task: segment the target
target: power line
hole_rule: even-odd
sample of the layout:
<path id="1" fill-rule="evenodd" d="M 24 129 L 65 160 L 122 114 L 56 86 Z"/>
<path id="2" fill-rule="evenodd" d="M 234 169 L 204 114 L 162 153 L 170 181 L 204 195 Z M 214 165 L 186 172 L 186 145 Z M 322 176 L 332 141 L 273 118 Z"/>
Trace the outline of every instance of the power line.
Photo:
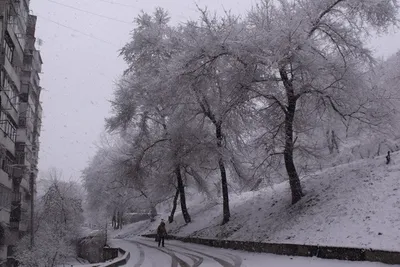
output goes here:
<path id="1" fill-rule="evenodd" d="M 50 19 L 42 16 L 40 15 L 36 15 L 39 17 L 43 19 L 58 25 L 60 26 L 68 29 L 81 34 L 88 37 L 96 40 L 113 46 L 118 46 L 115 44 L 110 42 L 99 38 L 87 33 L 81 31 L 68 26 L 60 23 L 56 21 Z"/>
<path id="2" fill-rule="evenodd" d="M 56 1 L 50 0 L 46 0 L 52 3 L 57 4 L 61 6 L 62 6 L 75 10 L 86 13 L 103 18 L 115 21 L 126 24 L 132 25 L 132 23 L 127 21 L 121 20 L 116 18 L 110 17 L 103 15 L 99 14 L 89 11 L 74 7 L 74 6 L 67 5 Z"/>
<path id="3" fill-rule="evenodd" d="M 111 1 L 107 0 L 97 0 L 99 1 L 115 5 L 123 6 L 125 7 L 136 8 L 138 7 L 134 7 L 136 6 L 121 3 L 110 0 Z"/>

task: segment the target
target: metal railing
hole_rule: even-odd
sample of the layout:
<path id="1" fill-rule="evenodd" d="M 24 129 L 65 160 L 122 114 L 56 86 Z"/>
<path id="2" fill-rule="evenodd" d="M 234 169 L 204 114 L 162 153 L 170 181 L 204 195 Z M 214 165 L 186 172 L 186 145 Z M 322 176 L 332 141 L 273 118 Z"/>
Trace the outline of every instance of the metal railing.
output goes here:
<path id="1" fill-rule="evenodd" d="M 19 230 L 19 221 L 10 221 L 9 226 L 10 224 L 10 229 L 13 230 Z"/>
<path id="2" fill-rule="evenodd" d="M 12 192 L 12 202 L 17 203 L 17 202 L 20 203 L 21 201 L 21 193 L 19 192 Z"/>

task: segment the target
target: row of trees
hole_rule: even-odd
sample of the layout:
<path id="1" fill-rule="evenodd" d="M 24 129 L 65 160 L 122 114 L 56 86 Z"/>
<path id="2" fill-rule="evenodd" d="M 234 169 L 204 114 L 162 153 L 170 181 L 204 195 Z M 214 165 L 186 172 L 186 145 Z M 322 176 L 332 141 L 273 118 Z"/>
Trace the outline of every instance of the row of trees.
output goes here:
<path id="1" fill-rule="evenodd" d="M 241 189 L 254 189 L 263 181 L 280 172 L 283 163 L 289 181 L 293 205 L 304 196 L 297 167 L 318 153 L 314 148 L 329 147 L 330 154 L 338 149 L 337 134 L 343 129 L 354 134 L 363 124 L 372 129 L 390 125 L 394 112 L 391 101 L 396 93 L 373 69 L 375 61 L 371 51 L 366 46 L 366 37 L 372 32 L 383 32 L 396 23 L 398 7 L 395 0 L 318 0 L 262 0 L 242 18 L 227 12 L 220 16 L 199 8 L 200 19 L 172 27 L 167 11 L 159 8 L 152 14 L 143 13 L 137 17 L 131 40 L 120 51 L 128 67 L 117 85 L 112 103 L 113 115 L 107 119 L 107 129 L 120 135 L 112 143 L 102 147 L 84 172 L 85 184 L 93 210 L 99 200 L 110 213 L 126 205 L 130 206 L 144 199 L 152 207 L 170 197 L 174 204 L 171 221 L 179 198 L 183 216 L 187 223 L 191 221 L 185 199 L 185 185 L 194 185 L 207 194 L 215 183 L 220 189 L 223 201 L 222 225 L 230 220 L 229 189 L 232 184 Z"/>

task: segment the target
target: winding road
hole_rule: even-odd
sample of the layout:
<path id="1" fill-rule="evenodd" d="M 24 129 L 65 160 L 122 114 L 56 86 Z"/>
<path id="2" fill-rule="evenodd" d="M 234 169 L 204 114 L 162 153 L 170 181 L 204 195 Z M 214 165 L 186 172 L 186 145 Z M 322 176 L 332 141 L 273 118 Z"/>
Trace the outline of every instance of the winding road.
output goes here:
<path id="1" fill-rule="evenodd" d="M 250 253 L 238 251 L 214 248 L 195 244 L 184 243 L 173 240 L 166 240 L 165 247 L 159 248 L 154 240 L 140 237 L 129 239 L 113 239 L 111 243 L 114 247 L 119 247 L 131 253 L 128 263 L 123 266 L 136 267 L 230 267 L 246 267 L 257 266 L 280 267 L 301 267 L 305 266 L 310 267 L 344 267 L 348 266 L 355 267 L 378 267 L 389 266 L 381 263 L 359 262 L 351 262 L 331 260 L 327 260 L 315 258 L 294 257 L 257 253 Z"/>
<path id="2" fill-rule="evenodd" d="M 235 256 L 232 252 L 228 251 L 223 252 L 219 251 L 216 253 L 206 247 L 201 246 L 197 247 L 193 245 L 174 241 L 166 241 L 165 247 L 158 247 L 156 242 L 153 240 L 145 238 L 136 238 L 134 239 L 116 239 L 111 243 L 115 246 L 118 246 L 130 252 L 131 254 L 131 258 L 126 266 L 141 267 L 145 267 L 149 266 L 153 267 L 157 266 L 168 267 L 186 267 L 211 266 L 234 267 L 238 267 L 242 266 L 242 260 L 239 256 Z"/>

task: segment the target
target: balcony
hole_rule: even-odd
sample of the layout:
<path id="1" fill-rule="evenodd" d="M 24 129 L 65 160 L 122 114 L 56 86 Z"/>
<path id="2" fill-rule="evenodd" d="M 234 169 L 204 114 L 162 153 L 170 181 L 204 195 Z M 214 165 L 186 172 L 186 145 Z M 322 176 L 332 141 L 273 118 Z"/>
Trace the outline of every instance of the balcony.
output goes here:
<path id="1" fill-rule="evenodd" d="M 16 130 L 12 123 L 6 119 L 4 120 L 0 120 L 0 144 L 4 145 L 5 150 L 10 152 L 11 155 L 14 155 L 15 151 L 15 146 Z"/>
<path id="2" fill-rule="evenodd" d="M 25 71 L 29 71 L 37 73 L 40 73 L 42 64 L 40 55 L 39 51 L 35 50 L 31 51 L 33 50 L 26 49 L 28 50 L 25 50 L 24 59 L 23 70 Z"/>
<path id="3" fill-rule="evenodd" d="M 32 164 L 33 155 L 32 146 L 28 143 L 30 142 L 17 142 L 15 146 L 16 148 L 16 160 L 18 165 L 19 165 L 23 168 L 25 168 L 21 166 L 26 166 L 29 169 L 31 162 Z"/>
<path id="4" fill-rule="evenodd" d="M 39 86 L 35 86 L 33 85 L 30 90 L 30 95 L 32 98 L 34 102 L 33 102 L 36 108 L 38 102 L 40 101 L 39 99 L 40 95 L 40 91 L 41 87 Z"/>
<path id="5" fill-rule="evenodd" d="M 27 220 L 24 220 L 20 222 L 19 225 L 19 231 L 24 232 L 26 232 L 28 229 L 29 224 Z"/>
<path id="6" fill-rule="evenodd" d="M 0 180 L 3 185 L 8 188 L 12 188 L 12 180 L 9 178 L 11 178 L 7 172 L 2 168 L 0 168 Z M 0 221 L 2 221 L 1 215 L 0 217 Z M 10 207 L 7 208 L 10 209 Z"/>
<path id="7" fill-rule="evenodd" d="M 11 209 L 10 220 L 10 228 L 13 230 L 19 230 L 19 223 L 21 220 L 21 210 L 20 206 L 13 206 L 12 211 Z"/>
<path id="8" fill-rule="evenodd" d="M 21 203 L 21 211 L 24 213 L 28 212 L 30 207 L 29 202 L 24 201 L 22 202 Z"/>
<path id="9" fill-rule="evenodd" d="M 32 74 L 32 83 L 35 87 L 35 88 L 40 86 L 40 78 L 37 72 L 35 71 L 33 71 Z"/>
<path id="10" fill-rule="evenodd" d="M 28 95 L 30 91 L 30 84 L 27 82 L 23 82 L 22 84 L 21 82 L 21 86 L 20 93 L 22 94 L 26 94 Z M 28 102 L 27 99 L 26 101 L 22 101 L 24 102 Z"/>
<path id="11" fill-rule="evenodd" d="M 25 152 L 23 152 L 19 151 L 15 153 L 16 158 L 18 166 L 19 165 L 25 165 L 26 162 L 25 161 L 26 159 Z"/>
<path id="12" fill-rule="evenodd" d="M 11 139 L 5 132 L 0 129 L 0 142 L 6 149 L 7 150 L 13 155 L 15 154 L 15 143 Z"/>
<path id="13" fill-rule="evenodd" d="M 25 84 L 31 84 L 31 71 L 29 70 L 22 70 L 21 77 L 22 83 Z"/>
<path id="14" fill-rule="evenodd" d="M 18 123 L 18 127 L 21 128 L 26 128 L 26 117 L 19 117 Z"/>
<path id="15" fill-rule="evenodd" d="M 33 56 L 34 60 L 33 65 L 34 70 L 38 73 L 41 73 L 42 69 L 42 60 L 40 54 L 41 53 L 37 50 L 34 50 L 33 52 Z"/>
<path id="16" fill-rule="evenodd" d="M 7 24 L 7 32 L 8 32 L 13 43 L 15 47 L 14 52 L 13 60 L 12 64 L 16 66 L 22 66 L 23 64 L 23 49 L 21 45 L 20 38 L 17 37 L 17 33 L 18 35 L 21 34 L 15 31 L 18 30 L 18 26 L 15 24 L 19 22 L 14 22 L 16 23 Z"/>
<path id="17" fill-rule="evenodd" d="M 19 231 L 19 221 L 10 221 L 9 226 L 10 224 L 10 230 L 15 231 Z"/>
<path id="18" fill-rule="evenodd" d="M 15 0 L 10 2 L 10 8 L 9 12 L 10 16 L 9 21 L 10 26 L 9 32 L 11 28 L 13 33 L 15 33 L 16 37 L 17 38 L 22 50 L 25 48 L 25 40 L 24 36 L 27 31 L 27 24 L 28 14 L 29 12 L 28 5 L 26 5 L 26 0 Z"/>
<path id="19" fill-rule="evenodd" d="M 23 177 L 22 181 L 21 182 L 21 187 L 29 191 L 30 187 L 29 180 L 29 175 L 26 173 Z M 30 169 L 30 164 L 29 167 Z"/>
<path id="20" fill-rule="evenodd" d="M 23 70 L 22 73 L 22 82 L 25 84 L 29 83 L 31 86 L 31 91 L 33 87 L 33 89 L 35 94 L 38 94 L 38 89 L 40 86 L 40 78 L 37 72 L 33 71 Z"/>
<path id="21" fill-rule="evenodd" d="M 12 118 L 15 121 L 19 120 L 18 119 L 18 113 L 17 106 L 13 104 L 12 104 L 11 100 L 8 95 L 5 91 L 1 91 L 0 93 L 1 99 L 1 104 L 3 108 L 4 112 L 8 113 Z"/>
<path id="22" fill-rule="evenodd" d="M 12 205 L 15 206 L 19 205 L 21 202 L 21 193 L 19 192 L 12 192 L 12 200 L 11 198 L 12 202 Z"/>
<path id="23" fill-rule="evenodd" d="M 28 103 L 31 105 L 32 109 L 36 109 L 37 104 L 39 100 L 37 92 L 38 90 L 38 88 L 34 86 L 30 85 L 31 84 L 26 81 L 22 83 L 21 88 L 21 92 L 19 96 L 20 98 L 20 102 L 21 102 L 19 109 L 21 113 L 22 108 L 21 105 L 24 103 Z"/>
<path id="24" fill-rule="evenodd" d="M 20 90 L 20 78 L 18 72 L 17 73 L 18 68 L 15 68 L 7 58 L 5 60 L 4 67 L 7 73 L 10 77 L 11 79 L 17 87 L 18 91 Z"/>
<path id="25" fill-rule="evenodd" d="M 32 136 L 33 130 L 31 126 L 30 126 L 26 128 L 19 128 L 17 131 L 16 142 L 22 142 L 26 144 L 26 145 L 31 147 L 32 145 Z M 28 123 L 27 125 L 27 126 L 31 124 Z"/>
<path id="26" fill-rule="evenodd" d="M 42 112 L 43 110 L 41 105 L 39 101 L 39 105 L 37 107 L 37 116 L 39 119 L 40 121 L 42 118 Z"/>
<path id="27" fill-rule="evenodd" d="M 38 154 L 38 152 L 36 151 L 37 152 L 33 152 L 32 155 L 32 159 L 30 161 L 31 165 L 31 169 L 32 168 L 38 165 L 38 157 L 39 159 Z"/>
<path id="28" fill-rule="evenodd" d="M 32 131 L 34 130 L 34 126 L 32 121 L 33 120 L 24 116 L 20 116 L 18 120 L 18 128 L 20 129 L 27 128 L 31 130 Z"/>

